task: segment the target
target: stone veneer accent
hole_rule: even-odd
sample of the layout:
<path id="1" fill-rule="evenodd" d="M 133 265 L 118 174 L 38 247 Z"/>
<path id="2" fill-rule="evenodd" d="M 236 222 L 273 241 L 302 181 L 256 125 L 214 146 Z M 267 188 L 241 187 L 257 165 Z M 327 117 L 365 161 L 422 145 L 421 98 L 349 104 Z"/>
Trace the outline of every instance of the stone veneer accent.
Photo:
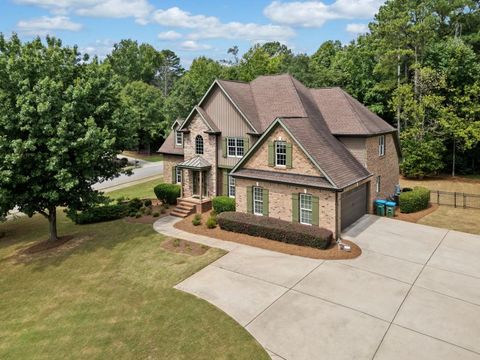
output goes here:
<path id="1" fill-rule="evenodd" d="M 172 167 L 181 162 L 183 162 L 183 155 L 178 155 L 164 154 L 163 157 L 164 168 L 163 179 L 165 183 L 172 183 Z"/>
<path id="2" fill-rule="evenodd" d="M 247 212 L 247 186 L 259 186 L 269 190 L 269 217 L 276 218 L 287 221 L 292 221 L 292 204 L 291 195 L 294 193 L 303 193 L 305 189 L 306 192 L 319 197 L 319 226 L 327 229 L 333 232 L 335 237 L 335 192 L 331 191 L 276 183 L 270 182 L 241 179 L 237 178 L 236 183 L 236 211 L 241 212 Z"/>
<path id="3" fill-rule="evenodd" d="M 250 169 L 285 172 L 307 175 L 314 176 L 323 176 L 303 151 L 281 126 L 278 126 L 255 152 L 243 166 L 243 168 Z M 277 140 L 281 140 L 292 144 L 292 168 L 288 169 L 284 167 L 272 167 L 268 166 L 268 143 Z"/>
<path id="4" fill-rule="evenodd" d="M 195 139 L 197 135 L 201 135 L 203 137 L 204 145 L 204 154 L 200 155 L 212 165 L 211 169 L 207 171 L 207 179 L 208 187 L 207 185 L 208 196 L 217 196 L 217 157 L 217 139 L 216 135 L 212 135 L 204 132 L 210 130 L 198 114 L 191 120 L 188 126 L 190 133 L 184 134 L 184 157 L 186 161 L 196 156 L 195 151 Z M 183 189 L 183 196 L 188 197 L 192 196 L 192 189 L 191 185 L 192 177 L 192 170 L 183 170 L 183 180 L 184 184 Z"/>
<path id="5" fill-rule="evenodd" d="M 367 167 L 368 171 L 375 175 L 371 178 L 370 188 L 370 197 L 369 210 L 373 205 L 374 200 L 378 198 L 386 198 L 394 193 L 395 187 L 399 182 L 399 162 L 393 136 L 396 134 L 385 134 L 385 156 L 378 156 L 378 144 L 379 138 L 378 136 L 366 138 Z M 376 192 L 376 176 L 381 176 L 381 193 Z"/>

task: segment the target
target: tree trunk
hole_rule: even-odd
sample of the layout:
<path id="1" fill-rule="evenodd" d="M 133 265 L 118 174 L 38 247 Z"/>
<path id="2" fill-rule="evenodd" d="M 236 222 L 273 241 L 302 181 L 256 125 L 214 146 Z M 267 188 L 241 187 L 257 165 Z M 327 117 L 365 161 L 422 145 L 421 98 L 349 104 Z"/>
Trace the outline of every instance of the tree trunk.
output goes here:
<path id="1" fill-rule="evenodd" d="M 452 162 L 452 177 L 455 177 L 455 173 L 456 157 L 456 141 L 454 136 L 453 141 L 453 145 Z"/>
<path id="2" fill-rule="evenodd" d="M 56 207 L 53 207 L 49 209 L 48 219 L 49 221 L 49 241 L 54 242 L 58 240 L 57 227 L 57 220 Z"/>

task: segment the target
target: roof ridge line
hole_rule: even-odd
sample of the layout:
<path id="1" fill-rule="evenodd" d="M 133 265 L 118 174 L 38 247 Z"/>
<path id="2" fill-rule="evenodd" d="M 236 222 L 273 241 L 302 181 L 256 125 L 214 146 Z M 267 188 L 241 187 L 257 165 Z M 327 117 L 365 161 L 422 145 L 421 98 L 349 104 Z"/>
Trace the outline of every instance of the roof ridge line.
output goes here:
<path id="1" fill-rule="evenodd" d="M 297 98 L 299 101 L 302 107 L 303 111 L 305 115 L 304 117 L 308 118 L 308 114 L 306 110 L 305 106 L 298 92 L 297 86 L 296 86 L 294 81 L 292 80 L 294 79 L 292 75 L 291 74 L 287 74 L 287 75 L 291 82 L 293 86 L 295 94 L 296 94 Z"/>
<path id="2" fill-rule="evenodd" d="M 369 132 L 369 129 L 366 127 L 358 113 L 352 103 L 350 98 L 349 97 L 346 92 L 341 89 L 342 90 L 341 93 L 342 95 L 346 100 L 349 106 L 357 119 L 357 121 L 363 128 L 366 132 Z"/>

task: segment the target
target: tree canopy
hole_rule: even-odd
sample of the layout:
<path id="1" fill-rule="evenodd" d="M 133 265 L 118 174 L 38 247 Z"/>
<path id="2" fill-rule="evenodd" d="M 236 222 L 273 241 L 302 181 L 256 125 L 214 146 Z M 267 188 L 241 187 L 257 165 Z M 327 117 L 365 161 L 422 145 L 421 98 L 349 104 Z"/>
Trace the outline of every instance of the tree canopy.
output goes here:
<path id="1" fill-rule="evenodd" d="M 124 121 L 118 95 L 121 88 L 109 66 L 102 66 L 96 58 L 89 62 L 87 57 L 82 57 L 75 47 L 64 47 L 59 39 L 47 37 L 45 44 L 39 38 L 23 44 L 15 34 L 8 40 L 0 34 L 0 154 L 0 217 L 15 207 L 30 216 L 37 212 L 48 218 L 50 225 L 50 240 L 57 240 L 56 219 L 56 208 L 83 209 L 101 200 L 101 195 L 92 189 L 92 185 L 102 179 L 113 178 L 121 172 L 120 164 L 115 161 L 118 153 L 130 145 L 131 130 L 128 122 Z"/>

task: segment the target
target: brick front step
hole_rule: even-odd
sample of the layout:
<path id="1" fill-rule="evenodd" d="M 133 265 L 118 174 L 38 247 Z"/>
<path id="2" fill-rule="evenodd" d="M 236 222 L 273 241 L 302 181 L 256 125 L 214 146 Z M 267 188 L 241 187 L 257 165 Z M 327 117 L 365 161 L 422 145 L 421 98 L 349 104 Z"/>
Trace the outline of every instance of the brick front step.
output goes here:
<path id="1" fill-rule="evenodd" d="M 179 217 L 184 218 L 195 212 L 195 205 L 188 202 L 182 201 L 180 201 L 174 210 L 170 213 L 171 215 Z"/>

